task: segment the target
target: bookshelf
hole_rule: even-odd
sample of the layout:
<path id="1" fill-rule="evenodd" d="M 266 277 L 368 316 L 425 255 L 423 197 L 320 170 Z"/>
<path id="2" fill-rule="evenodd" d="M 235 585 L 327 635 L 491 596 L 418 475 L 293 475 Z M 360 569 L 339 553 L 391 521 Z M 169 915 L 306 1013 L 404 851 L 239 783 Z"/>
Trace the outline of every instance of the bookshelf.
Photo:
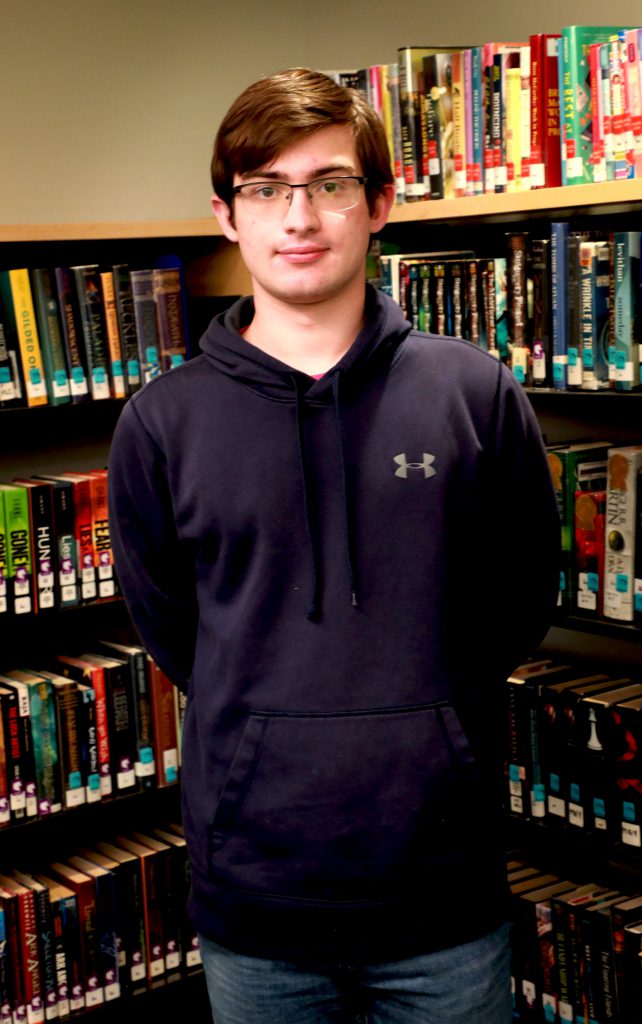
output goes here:
<path id="1" fill-rule="evenodd" d="M 175 252 L 184 264 L 193 353 L 201 330 L 224 298 L 249 292 L 251 285 L 236 248 L 223 238 L 213 217 L 184 220 L 141 222 L 0 225 L 0 267 L 122 261 L 141 264 L 161 253 Z M 410 248 L 466 244 L 491 252 L 496 240 L 511 227 L 522 230 L 551 219 L 570 219 L 582 225 L 599 223 L 608 230 L 620 220 L 630 228 L 642 227 L 642 180 L 449 200 L 425 201 L 395 207 L 381 237 Z M 45 470 L 57 471 L 106 462 L 111 435 L 124 402 L 111 400 L 76 406 L 0 412 L 0 478 Z M 149 792 L 2 831 L 5 861 L 39 845 L 58 851 L 75 842 L 87 842 L 90 835 L 178 812 L 177 790 Z M 586 393 L 531 389 L 529 395 L 548 440 L 564 440 L 581 435 L 612 438 L 616 444 L 642 440 L 642 394 Z M 123 602 L 115 601 L 60 613 L 48 621 L 33 619 L 14 628 L 0 622 L 0 646 L 13 661 L 33 645 L 49 646 L 55 641 L 77 635 L 120 634 L 127 628 Z M 575 617 L 556 622 L 546 643 L 556 652 L 608 661 L 616 647 L 620 663 L 639 664 L 642 631 L 632 627 Z M 201 975 L 166 982 L 140 996 L 131 996 L 84 1014 L 83 1019 L 94 1024 L 140 1019 L 140 1013 L 152 1013 L 159 1024 L 174 1018 L 188 998 L 194 1018 L 209 1011 Z M 508 838 L 533 847 L 533 856 L 562 858 L 559 832 L 552 836 L 540 827 L 519 822 L 519 833 Z M 619 870 L 642 885 L 642 857 L 628 856 L 624 863 L 607 858 L 602 848 L 591 850 L 591 867 L 597 870 L 602 862 L 610 877 Z M 565 847 L 562 862 L 570 866 L 587 854 L 588 845 L 574 836 Z"/>

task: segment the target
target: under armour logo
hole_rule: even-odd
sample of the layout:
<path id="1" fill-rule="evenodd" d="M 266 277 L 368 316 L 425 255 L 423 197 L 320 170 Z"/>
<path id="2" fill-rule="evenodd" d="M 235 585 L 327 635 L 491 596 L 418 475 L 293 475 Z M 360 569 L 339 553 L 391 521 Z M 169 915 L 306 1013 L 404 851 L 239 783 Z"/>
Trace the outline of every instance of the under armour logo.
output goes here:
<path id="1" fill-rule="evenodd" d="M 407 479 L 409 470 L 422 470 L 425 478 L 429 478 L 435 475 L 436 471 L 431 464 L 435 461 L 435 456 L 429 453 L 423 452 L 423 462 L 408 462 L 405 453 L 400 454 L 394 457 L 393 461 L 400 467 L 395 470 L 395 476 Z"/>

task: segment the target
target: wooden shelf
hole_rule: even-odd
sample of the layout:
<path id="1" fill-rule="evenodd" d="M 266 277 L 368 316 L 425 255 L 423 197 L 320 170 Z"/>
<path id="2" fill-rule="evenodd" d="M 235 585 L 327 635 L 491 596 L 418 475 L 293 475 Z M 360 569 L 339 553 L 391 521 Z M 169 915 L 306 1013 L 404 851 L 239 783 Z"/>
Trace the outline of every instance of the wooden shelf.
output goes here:
<path id="1" fill-rule="evenodd" d="M 0 242 L 14 242 L 23 243 L 34 242 L 153 238 L 206 237 L 223 238 L 217 219 L 210 217 L 179 220 L 74 223 L 68 224 L 26 224 L 0 225 Z"/>
<path id="2" fill-rule="evenodd" d="M 542 189 L 516 193 L 493 194 L 449 200 L 434 200 L 403 204 L 393 207 L 388 224 L 399 224 L 426 221 L 462 221 L 480 219 L 514 219 L 516 215 L 525 215 L 551 211 L 558 220 L 575 212 L 592 213 L 625 212 L 627 208 L 642 207 L 642 179 Z"/>

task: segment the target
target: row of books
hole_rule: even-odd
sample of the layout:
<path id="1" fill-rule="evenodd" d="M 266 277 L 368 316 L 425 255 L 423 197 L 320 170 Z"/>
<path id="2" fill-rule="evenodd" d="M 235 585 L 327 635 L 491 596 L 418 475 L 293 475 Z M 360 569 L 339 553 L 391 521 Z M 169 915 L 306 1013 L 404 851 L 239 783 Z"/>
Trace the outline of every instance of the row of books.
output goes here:
<path id="1" fill-rule="evenodd" d="M 536 34 L 518 43 L 491 42 L 471 47 L 399 47 L 396 62 L 329 73 L 337 82 L 361 90 L 381 118 L 386 131 L 399 202 L 460 197 L 642 176 L 642 29 L 625 26 L 567 26 L 560 33 Z"/>
<path id="2" fill-rule="evenodd" d="M 621 231 L 602 234 L 572 231 L 568 222 L 552 222 L 548 237 L 534 238 L 527 232 L 507 232 L 503 254 L 481 259 L 471 250 L 378 255 L 379 287 L 398 302 L 415 329 L 466 338 L 508 364 L 522 385 L 537 387 L 553 387 L 558 390 L 634 390 L 640 386 L 640 293 L 642 286 L 640 255 L 640 232 Z"/>
<path id="3" fill-rule="evenodd" d="M 168 976 L 187 972 L 201 965 L 198 938 L 187 919 L 185 909 L 189 880 L 189 869 L 182 827 L 173 823 L 113 837 L 78 849 L 60 860 L 25 869 L 8 867 L 0 872 L 0 1019 L 3 1024 L 40 1024 L 52 1020 L 62 1020 L 148 987 Z"/>
<path id="4" fill-rule="evenodd" d="M 107 469 L 96 469 L 86 473 L 72 472 L 27 477 L 0 484 L 0 619 L 6 615 L 51 614 L 57 610 L 115 597 L 119 591 L 113 563 L 108 517 Z"/>
<path id="5" fill-rule="evenodd" d="M 149 380 L 184 361 L 187 344 L 180 268 L 130 269 L 125 263 L 106 268 L 94 264 L 74 267 L 0 270 L 0 407 L 56 405 L 112 398 L 125 398 Z"/>
<path id="6" fill-rule="evenodd" d="M 642 628 L 642 445 L 615 447 L 607 440 L 547 446 L 547 457 L 560 512 L 562 539 L 562 557 L 558 605 L 563 612 L 634 624 Z"/>
<path id="7" fill-rule="evenodd" d="M 578 834 L 592 835 L 610 849 L 642 851 L 642 684 L 627 677 L 614 678 L 557 661 L 543 660 L 520 665 L 507 680 L 506 694 L 508 726 L 507 804 L 510 814 L 523 819 L 531 819 L 555 829 L 576 830 Z"/>
<path id="8" fill-rule="evenodd" d="M 55 655 L 35 668 L 8 668 L 0 673 L 0 826 L 7 826 L 143 790 L 169 786 L 178 781 L 184 700 L 153 660 L 139 646 L 111 641 L 89 643 L 80 653 Z"/>
<path id="9" fill-rule="evenodd" d="M 591 881 L 582 883 L 545 871 L 517 857 L 508 862 L 508 878 L 511 895 L 513 1019 L 524 1024 L 562 1024 L 567 1021 L 583 1024 L 639 1024 L 642 1007 L 642 894 L 621 892 L 612 887 Z"/>

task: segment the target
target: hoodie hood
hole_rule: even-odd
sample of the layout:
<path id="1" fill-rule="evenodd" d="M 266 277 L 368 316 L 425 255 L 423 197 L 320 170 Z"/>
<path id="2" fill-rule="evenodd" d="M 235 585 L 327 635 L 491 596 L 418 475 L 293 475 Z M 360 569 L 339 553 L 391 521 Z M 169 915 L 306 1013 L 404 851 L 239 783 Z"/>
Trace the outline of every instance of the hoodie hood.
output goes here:
<path id="1" fill-rule="evenodd" d="M 251 297 L 242 298 L 212 321 L 200 343 L 206 358 L 221 372 L 273 400 L 289 402 L 297 402 L 297 393 L 304 395 L 306 403 L 327 404 L 332 403 L 332 380 L 340 376 L 342 394 L 366 385 L 386 372 L 411 328 L 397 304 L 371 286 L 366 285 L 365 324 L 344 356 L 319 380 L 289 366 L 246 341 L 239 332 L 251 323 L 254 313 L 254 303 Z"/>

